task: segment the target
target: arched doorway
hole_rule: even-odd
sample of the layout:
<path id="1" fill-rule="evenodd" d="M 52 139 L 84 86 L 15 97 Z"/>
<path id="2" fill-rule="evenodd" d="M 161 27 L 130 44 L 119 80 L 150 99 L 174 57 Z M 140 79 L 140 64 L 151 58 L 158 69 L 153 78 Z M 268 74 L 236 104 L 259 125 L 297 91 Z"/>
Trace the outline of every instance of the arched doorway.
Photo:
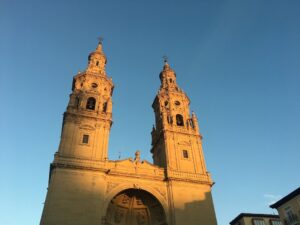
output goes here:
<path id="1" fill-rule="evenodd" d="M 159 201 L 151 194 L 143 190 L 135 189 L 128 189 L 121 192 L 114 197 L 109 204 L 106 214 L 106 225 L 167 225 L 165 213 L 163 208 Z"/>

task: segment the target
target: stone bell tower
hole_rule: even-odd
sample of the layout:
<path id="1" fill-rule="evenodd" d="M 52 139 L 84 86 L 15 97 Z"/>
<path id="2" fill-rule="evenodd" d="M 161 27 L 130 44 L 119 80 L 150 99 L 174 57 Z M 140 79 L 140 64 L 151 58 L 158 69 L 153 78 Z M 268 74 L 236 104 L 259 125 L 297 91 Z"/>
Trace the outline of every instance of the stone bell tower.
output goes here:
<path id="1" fill-rule="evenodd" d="M 161 73 L 160 74 L 161 86 L 155 99 L 152 106 L 154 110 L 155 114 L 156 127 L 153 127 L 152 136 L 152 149 L 154 164 L 165 168 L 169 170 L 200 174 L 206 174 L 206 168 L 202 149 L 201 136 L 199 132 L 199 128 L 197 119 L 195 113 L 190 114 L 190 110 L 189 107 L 190 101 L 187 95 L 177 85 L 175 72 L 170 67 L 166 60 L 165 64 Z"/>
<path id="2" fill-rule="evenodd" d="M 171 212 L 170 224 L 180 225 L 186 224 L 215 225 L 217 224 L 211 193 L 211 188 L 213 184 L 209 173 L 207 172 L 202 147 L 202 137 L 199 132 L 198 122 L 195 113 L 190 114 L 190 100 L 183 90 L 177 85 L 176 78 L 176 74 L 171 68 L 165 59 L 165 64 L 159 76 L 160 77 L 161 85 L 152 105 L 155 115 L 155 125 L 152 130 L 152 145 L 151 152 L 153 157 L 154 165 L 164 168 L 167 182 Z"/>
<path id="3" fill-rule="evenodd" d="M 209 174 L 206 170 L 198 124 L 195 114 L 190 115 L 189 106 L 190 102 L 188 96 L 177 86 L 175 73 L 166 62 L 160 76 L 161 86 L 152 106 L 155 113 L 156 124 L 152 132 L 152 150 L 154 164 L 143 159 L 138 150 L 133 158 L 114 160 L 108 160 L 108 143 L 112 119 L 112 94 L 114 86 L 111 79 L 105 73 L 106 57 L 102 50 L 102 43 L 100 42 L 95 50 L 89 55 L 87 69 L 83 72 L 79 72 L 73 79 L 72 92 L 63 119 L 61 139 L 59 147 L 50 166 L 50 173 L 45 204 L 42 215 L 40 225 L 155 225 L 217 225 L 211 194 L 212 181 Z"/>
<path id="4" fill-rule="evenodd" d="M 102 49 L 102 44 L 100 41 L 95 51 L 91 53 L 88 58 L 88 65 L 86 71 L 78 73 L 73 79 L 72 91 L 67 109 L 64 114 L 61 139 L 57 157 L 72 158 L 76 158 L 90 160 L 106 160 L 108 156 L 108 143 L 110 130 L 112 123 L 112 95 L 114 86 L 111 78 L 108 78 L 105 71 L 106 59 Z"/>

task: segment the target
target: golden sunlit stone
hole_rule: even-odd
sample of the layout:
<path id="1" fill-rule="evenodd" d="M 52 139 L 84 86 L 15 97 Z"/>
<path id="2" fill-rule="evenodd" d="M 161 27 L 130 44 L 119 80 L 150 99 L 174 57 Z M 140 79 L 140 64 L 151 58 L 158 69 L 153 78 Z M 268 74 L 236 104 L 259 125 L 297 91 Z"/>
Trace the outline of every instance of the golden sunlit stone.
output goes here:
<path id="1" fill-rule="evenodd" d="M 175 73 L 166 62 L 160 75 L 161 87 L 152 105 L 155 113 L 156 123 L 152 131 L 152 150 L 154 164 L 142 159 L 139 151 L 137 151 L 134 158 L 113 161 L 108 159 L 108 143 L 110 130 L 112 123 L 112 100 L 113 86 L 112 79 L 107 77 L 105 70 L 106 58 L 102 49 L 102 43 L 99 43 L 97 49 L 89 55 L 89 62 L 86 71 L 80 72 L 74 77 L 72 91 L 67 109 L 64 115 L 60 146 L 51 165 L 48 191 L 41 221 L 42 225 L 135 225 L 217 225 L 211 194 L 212 180 L 206 169 L 202 148 L 202 142 L 197 119 L 194 113 L 190 116 L 189 106 L 190 102 L 186 94 L 177 86 Z"/>

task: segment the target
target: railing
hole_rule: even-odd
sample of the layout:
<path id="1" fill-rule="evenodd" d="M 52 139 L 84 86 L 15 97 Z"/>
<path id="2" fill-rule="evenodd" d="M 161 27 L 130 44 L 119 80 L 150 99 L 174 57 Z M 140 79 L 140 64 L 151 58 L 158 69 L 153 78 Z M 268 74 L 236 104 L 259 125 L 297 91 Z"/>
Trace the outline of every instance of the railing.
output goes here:
<path id="1" fill-rule="evenodd" d="M 297 215 L 296 214 L 292 214 L 288 216 L 289 217 L 284 218 L 284 224 L 287 225 L 296 225 L 300 224 L 300 222 Z"/>

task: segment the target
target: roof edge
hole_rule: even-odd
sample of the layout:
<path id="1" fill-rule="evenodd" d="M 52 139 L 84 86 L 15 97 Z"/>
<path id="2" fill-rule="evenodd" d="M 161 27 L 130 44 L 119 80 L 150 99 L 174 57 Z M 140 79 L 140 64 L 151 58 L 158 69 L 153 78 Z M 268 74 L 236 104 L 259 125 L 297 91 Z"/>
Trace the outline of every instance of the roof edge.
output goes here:
<path id="1" fill-rule="evenodd" d="M 232 225 L 243 217 L 261 217 L 276 218 L 276 219 L 278 218 L 279 220 L 279 215 L 270 214 L 266 214 L 250 213 L 240 213 L 237 217 L 233 219 L 230 223 Z"/>
<path id="2" fill-rule="evenodd" d="M 269 206 L 271 207 L 269 208 L 277 208 L 284 204 L 285 203 L 298 195 L 300 195 L 300 187 L 299 187 L 293 191 L 273 204 Z"/>

